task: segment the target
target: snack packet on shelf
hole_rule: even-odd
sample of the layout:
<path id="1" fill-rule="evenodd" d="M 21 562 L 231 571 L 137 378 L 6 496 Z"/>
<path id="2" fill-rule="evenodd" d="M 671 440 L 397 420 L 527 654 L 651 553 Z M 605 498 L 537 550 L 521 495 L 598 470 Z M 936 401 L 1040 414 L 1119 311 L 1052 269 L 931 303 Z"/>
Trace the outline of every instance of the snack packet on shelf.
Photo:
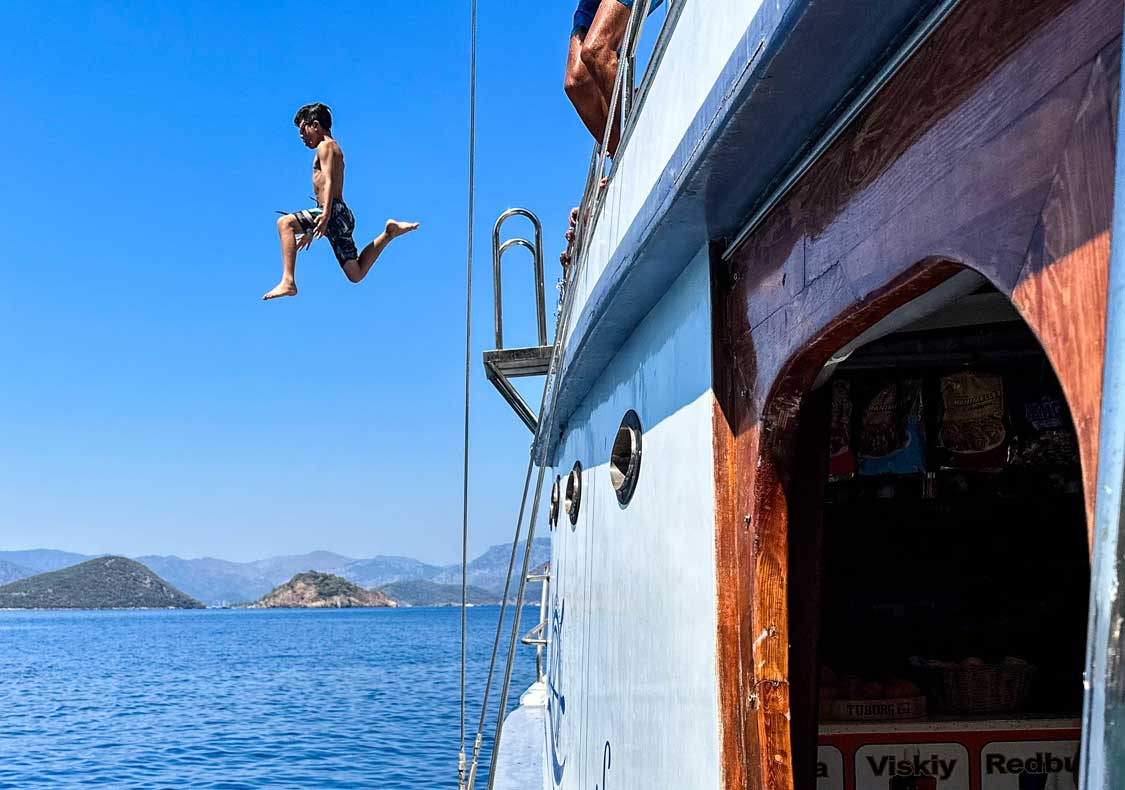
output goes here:
<path id="1" fill-rule="evenodd" d="M 862 413 L 858 445 L 859 473 L 864 476 L 920 473 L 925 471 L 924 427 L 922 417 L 922 382 L 918 378 L 890 382 L 881 387 L 867 403 Z"/>
<path id="2" fill-rule="evenodd" d="M 1034 382 L 1018 387 L 1012 412 L 1013 434 L 1008 457 L 1011 466 L 1021 467 L 1075 468 L 1080 464 L 1077 437 L 1070 419 L 1064 396 L 1059 388 L 1043 382 Z"/>
<path id="3" fill-rule="evenodd" d="M 964 372 L 940 378 L 942 410 L 937 445 L 943 451 L 942 468 L 984 470 L 1001 470 L 1006 460 L 1009 437 L 1004 417 L 1004 385 L 1001 375 L 973 372 Z"/>

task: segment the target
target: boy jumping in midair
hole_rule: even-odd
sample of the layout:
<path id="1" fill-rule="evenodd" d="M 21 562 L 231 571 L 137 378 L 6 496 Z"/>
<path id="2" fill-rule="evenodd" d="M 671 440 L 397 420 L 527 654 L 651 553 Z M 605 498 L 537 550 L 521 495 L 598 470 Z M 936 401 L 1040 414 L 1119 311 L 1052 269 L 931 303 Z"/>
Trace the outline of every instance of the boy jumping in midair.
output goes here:
<path id="1" fill-rule="evenodd" d="M 355 225 L 354 216 L 343 200 L 344 162 L 342 150 L 331 135 L 332 117 L 328 107 L 320 102 L 301 107 L 293 119 L 304 145 L 316 151 L 313 168 L 313 184 L 317 207 L 282 216 L 277 223 L 283 259 L 283 275 L 279 284 L 263 296 L 264 300 L 296 295 L 295 266 L 297 251 L 309 248 L 315 238 L 326 236 L 347 278 L 354 283 L 361 282 L 391 240 L 417 228 L 420 224 L 388 220 L 382 233 L 358 253 L 352 236 Z"/>

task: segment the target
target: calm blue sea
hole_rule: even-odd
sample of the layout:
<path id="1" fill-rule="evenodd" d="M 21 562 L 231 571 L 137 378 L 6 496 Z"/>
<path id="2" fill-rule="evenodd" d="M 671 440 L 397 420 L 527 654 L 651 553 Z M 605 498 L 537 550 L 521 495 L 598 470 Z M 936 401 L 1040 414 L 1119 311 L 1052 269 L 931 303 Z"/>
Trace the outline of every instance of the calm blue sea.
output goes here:
<path id="1" fill-rule="evenodd" d="M 455 787 L 459 729 L 459 609 L 311 610 L 220 610 L 153 612 L 0 612 L 0 788 L 67 787 L 154 788 L 228 788 L 424 790 Z M 498 607 L 469 610 L 471 703 L 468 739 L 471 748 Z M 513 679 L 513 703 L 534 678 L 534 653 L 524 646 Z M 538 608 L 526 608 L 521 629 L 533 627 Z"/>

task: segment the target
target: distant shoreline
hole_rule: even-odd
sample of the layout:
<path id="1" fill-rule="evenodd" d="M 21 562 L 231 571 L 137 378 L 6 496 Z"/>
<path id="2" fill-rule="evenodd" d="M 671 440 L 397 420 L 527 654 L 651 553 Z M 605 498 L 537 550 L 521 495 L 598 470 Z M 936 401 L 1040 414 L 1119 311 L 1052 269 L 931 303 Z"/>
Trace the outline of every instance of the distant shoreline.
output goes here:
<path id="1" fill-rule="evenodd" d="M 179 607 L 129 607 L 107 608 L 51 608 L 29 607 L 24 608 L 0 607 L 0 613 L 13 612 L 168 612 L 173 611 L 186 612 L 233 611 L 340 611 L 389 610 L 452 609 L 459 608 L 460 603 L 447 604 L 419 605 L 401 605 L 393 607 L 256 607 L 249 605 L 215 606 L 190 609 Z M 500 603 L 493 604 L 468 604 L 466 608 L 500 608 Z M 524 607 L 540 606 L 538 602 L 524 601 Z"/>

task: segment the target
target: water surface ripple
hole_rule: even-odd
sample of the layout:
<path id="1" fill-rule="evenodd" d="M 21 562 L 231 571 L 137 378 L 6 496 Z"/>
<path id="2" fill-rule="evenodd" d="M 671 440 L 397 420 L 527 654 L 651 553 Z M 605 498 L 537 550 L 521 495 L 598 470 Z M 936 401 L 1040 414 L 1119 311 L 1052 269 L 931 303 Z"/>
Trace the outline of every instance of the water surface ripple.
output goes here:
<path id="1" fill-rule="evenodd" d="M 222 610 L 150 612 L 0 612 L 0 788 L 67 787 L 246 789 L 377 788 L 381 790 L 419 790 L 456 787 L 456 760 L 459 741 L 459 611 L 454 608 L 385 610 Z M 469 611 L 470 747 L 498 608 L 480 606 Z M 524 647 L 512 683 L 514 698 L 534 680 L 534 656 Z M 523 628 L 533 626 L 539 610 L 527 608 Z"/>

